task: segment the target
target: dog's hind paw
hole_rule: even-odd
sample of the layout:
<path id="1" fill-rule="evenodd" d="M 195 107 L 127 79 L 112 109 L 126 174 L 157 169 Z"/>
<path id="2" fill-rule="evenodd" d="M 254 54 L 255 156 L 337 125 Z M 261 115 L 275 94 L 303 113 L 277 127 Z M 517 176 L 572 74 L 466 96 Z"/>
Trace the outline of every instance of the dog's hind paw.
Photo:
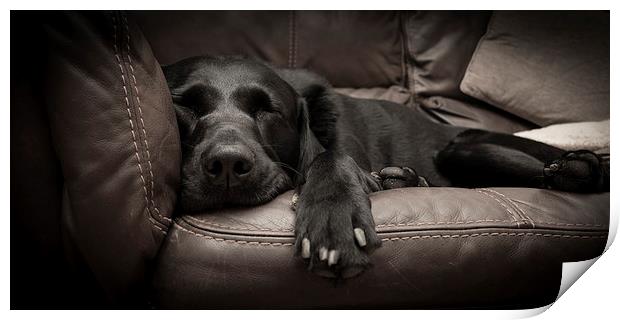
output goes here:
<path id="1" fill-rule="evenodd" d="M 609 164 L 604 162 L 602 158 L 593 152 L 584 150 L 566 152 L 558 159 L 546 163 L 543 169 L 544 183 L 547 188 L 565 191 L 576 192 L 600 192 L 609 191 Z"/>
<path id="2" fill-rule="evenodd" d="M 379 173 L 372 173 L 380 179 L 384 190 L 394 189 L 398 188 L 415 187 L 429 187 L 429 184 L 425 178 L 417 174 L 416 171 L 408 167 L 387 167 L 382 169 Z"/>

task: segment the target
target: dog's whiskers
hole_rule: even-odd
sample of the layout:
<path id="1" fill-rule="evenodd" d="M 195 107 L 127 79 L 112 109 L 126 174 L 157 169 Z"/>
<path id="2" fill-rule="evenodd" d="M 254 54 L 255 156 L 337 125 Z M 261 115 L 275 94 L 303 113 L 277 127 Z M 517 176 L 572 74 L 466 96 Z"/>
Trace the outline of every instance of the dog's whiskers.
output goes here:
<path id="1" fill-rule="evenodd" d="M 286 168 L 294 172 L 295 173 L 300 176 L 302 175 L 301 172 L 300 172 L 289 165 L 285 163 L 276 161 L 274 161 L 274 163 L 284 168 Z"/>

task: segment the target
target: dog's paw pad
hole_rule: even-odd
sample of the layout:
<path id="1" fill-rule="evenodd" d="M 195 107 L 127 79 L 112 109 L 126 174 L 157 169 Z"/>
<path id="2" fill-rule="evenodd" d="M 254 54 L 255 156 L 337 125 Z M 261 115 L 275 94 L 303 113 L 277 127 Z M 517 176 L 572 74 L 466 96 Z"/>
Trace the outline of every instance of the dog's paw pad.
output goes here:
<path id="1" fill-rule="evenodd" d="M 296 192 L 294 192 L 291 199 L 290 204 L 290 208 L 294 211 L 296 211 L 297 206 L 299 199 L 298 193 Z"/>
<path id="2" fill-rule="evenodd" d="M 424 177 L 419 176 L 416 171 L 408 167 L 386 167 L 377 174 L 382 181 L 382 185 L 384 189 L 392 189 L 410 187 L 428 187 L 429 185 L 427 181 Z"/>

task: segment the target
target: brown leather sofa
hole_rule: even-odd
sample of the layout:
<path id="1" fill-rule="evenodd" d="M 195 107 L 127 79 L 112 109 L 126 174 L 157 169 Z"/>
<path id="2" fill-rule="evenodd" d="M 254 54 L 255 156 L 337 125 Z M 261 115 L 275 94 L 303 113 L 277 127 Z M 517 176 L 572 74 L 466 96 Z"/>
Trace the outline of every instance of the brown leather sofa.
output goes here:
<path id="1" fill-rule="evenodd" d="M 552 303 L 558 294 L 563 262 L 591 259 L 603 253 L 608 234 L 609 194 L 575 194 L 545 190 L 510 188 L 460 189 L 454 188 L 411 188 L 372 193 L 372 209 L 383 245 L 372 256 L 373 267 L 362 275 L 338 284 L 309 273 L 292 250 L 294 213 L 290 209 L 291 191 L 260 207 L 229 209 L 189 215 L 175 208 L 180 174 L 180 142 L 169 93 L 159 65 L 194 55 L 244 55 L 261 58 L 278 66 L 309 68 L 327 77 L 340 92 L 354 96 L 392 100 L 412 108 L 420 108 L 435 121 L 507 132 L 533 128 L 537 125 L 463 94 L 458 88 L 472 55 L 489 22 L 491 12 L 276 12 L 11 12 L 11 308 L 107 308 L 111 307 L 162 308 L 530 308 Z"/>

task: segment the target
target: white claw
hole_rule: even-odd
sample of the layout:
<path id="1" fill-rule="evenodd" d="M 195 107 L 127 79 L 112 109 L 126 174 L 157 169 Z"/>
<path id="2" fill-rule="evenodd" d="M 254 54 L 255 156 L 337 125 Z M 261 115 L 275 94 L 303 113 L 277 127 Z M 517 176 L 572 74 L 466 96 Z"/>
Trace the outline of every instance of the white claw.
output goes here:
<path id="1" fill-rule="evenodd" d="M 299 198 L 298 194 L 295 192 L 292 197 L 290 204 L 291 209 L 294 211 L 296 210 L 297 205 Z"/>
<path id="2" fill-rule="evenodd" d="M 354 230 L 354 234 L 357 241 L 360 247 L 363 247 L 367 245 L 367 242 L 365 236 L 365 232 L 360 228 L 355 228 Z"/>
<path id="3" fill-rule="evenodd" d="M 319 250 L 319 259 L 322 261 L 327 260 L 328 256 L 328 251 L 325 247 L 321 247 Z"/>
<path id="4" fill-rule="evenodd" d="M 339 251 L 335 250 L 330 250 L 328 256 L 328 266 L 331 266 L 337 264 L 339 257 Z"/>
<path id="5" fill-rule="evenodd" d="M 309 239 L 305 238 L 302 241 L 302 254 L 301 252 L 302 258 L 306 259 L 310 257 L 310 243 Z"/>
<path id="6" fill-rule="evenodd" d="M 429 183 L 428 182 L 424 177 L 420 176 L 419 175 L 418 183 L 418 187 L 430 187 Z"/>

